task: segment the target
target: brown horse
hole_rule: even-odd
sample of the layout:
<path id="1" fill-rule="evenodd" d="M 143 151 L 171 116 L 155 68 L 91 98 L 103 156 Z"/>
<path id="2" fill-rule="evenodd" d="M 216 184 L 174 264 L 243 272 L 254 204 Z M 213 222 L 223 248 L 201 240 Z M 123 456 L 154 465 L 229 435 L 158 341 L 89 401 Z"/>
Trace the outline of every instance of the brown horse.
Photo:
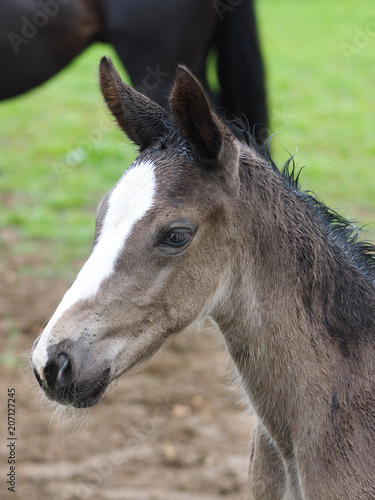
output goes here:
<path id="1" fill-rule="evenodd" d="M 263 70 L 256 25 L 253 0 L 177 0 L 41 0 L 1 0 L 0 5 L 0 61 L 6 70 L 0 80 L 0 99 L 6 99 L 24 92 L 52 77 L 93 42 L 101 41 L 113 44 L 135 87 L 161 105 L 165 105 L 172 85 L 177 63 L 184 63 L 192 69 L 208 89 L 206 78 L 208 54 L 215 52 L 217 56 L 217 77 L 221 91 L 212 91 L 216 101 L 223 107 L 223 112 L 235 114 L 243 113 L 255 129 L 256 135 L 260 142 L 266 138 L 261 128 L 267 126 L 267 111 Z"/>
<path id="2" fill-rule="evenodd" d="M 225 123 L 216 115 L 198 81 L 181 66 L 170 98 L 170 113 L 123 83 L 108 58 L 101 60 L 100 79 L 104 99 L 123 131 L 140 147 L 140 155 L 98 207 L 93 251 L 33 348 L 32 367 L 45 395 L 63 404 L 80 408 L 96 405 L 111 382 L 154 354 L 171 335 L 177 334 L 196 321 L 211 318 L 219 327 L 257 420 L 251 452 L 250 483 L 253 498 L 261 500 L 375 499 L 375 246 L 357 242 L 351 224 L 308 194 L 300 191 L 288 164 L 281 175 L 266 153 L 261 152 L 249 134 L 238 125 Z"/>

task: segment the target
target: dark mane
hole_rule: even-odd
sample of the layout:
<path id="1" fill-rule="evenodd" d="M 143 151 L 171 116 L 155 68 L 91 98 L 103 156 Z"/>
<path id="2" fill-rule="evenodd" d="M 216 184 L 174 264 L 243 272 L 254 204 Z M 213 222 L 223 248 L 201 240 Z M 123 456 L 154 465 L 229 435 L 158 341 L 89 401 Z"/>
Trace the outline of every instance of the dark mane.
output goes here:
<path id="1" fill-rule="evenodd" d="M 311 207 L 317 216 L 324 229 L 330 234 L 337 245 L 340 246 L 349 257 L 351 261 L 371 282 L 375 283 L 375 245 L 369 242 L 359 240 L 360 232 L 362 228 L 357 226 L 357 221 L 347 219 L 332 209 L 328 207 L 317 197 L 315 193 L 301 190 L 299 183 L 300 174 L 304 167 L 297 169 L 295 163 L 293 155 L 287 160 L 281 171 L 279 170 L 273 161 L 270 152 L 270 136 L 265 142 L 263 146 L 259 146 L 255 141 L 251 134 L 245 121 L 240 119 L 235 119 L 227 123 L 234 136 L 241 142 L 257 152 L 271 167 L 274 171 L 280 174 L 285 183 L 297 196 Z"/>

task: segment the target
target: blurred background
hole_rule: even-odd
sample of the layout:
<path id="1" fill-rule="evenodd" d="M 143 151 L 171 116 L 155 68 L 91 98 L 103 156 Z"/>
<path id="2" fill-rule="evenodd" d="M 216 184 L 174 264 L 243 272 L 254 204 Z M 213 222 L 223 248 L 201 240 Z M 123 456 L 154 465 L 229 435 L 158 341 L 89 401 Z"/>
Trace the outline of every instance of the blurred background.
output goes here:
<path id="1" fill-rule="evenodd" d="M 42 405 L 35 395 L 33 375 L 28 366 L 28 351 L 46 319 L 50 316 L 90 251 L 94 232 L 96 207 L 105 193 L 112 187 L 136 155 L 136 151 L 116 127 L 104 106 L 97 84 L 97 66 L 102 55 L 110 55 L 126 81 L 130 80 L 112 46 L 99 42 L 90 46 L 54 77 L 31 91 L 0 103 L 0 368 L 2 389 L 0 430 L 6 432 L 6 387 L 17 388 L 17 490 L 19 498 L 38 499 L 169 499 L 177 500 L 226 498 L 235 499 L 247 498 L 248 437 L 251 430 L 251 419 L 236 402 L 237 396 L 227 385 L 225 355 L 211 332 L 187 335 L 175 340 L 143 370 L 122 382 L 115 393 L 106 398 L 102 406 L 78 434 L 62 425 L 52 409 Z M 313 190 L 331 208 L 366 225 L 363 237 L 375 242 L 375 8 L 371 0 L 331 2 L 299 0 L 257 0 L 255 6 L 264 67 L 269 115 L 268 133 L 273 135 L 271 149 L 274 160 L 279 167 L 294 153 L 297 166 L 306 166 L 301 175 L 302 188 Z M 6 477 L 6 451 L 3 445 L 0 454 L 1 482 Z M 207 78 L 213 87 L 217 84 L 213 59 L 208 65 Z M 6 64 L 1 65 L 1 79 L 8 77 Z M 2 483 L 0 496 L 8 493 Z"/>

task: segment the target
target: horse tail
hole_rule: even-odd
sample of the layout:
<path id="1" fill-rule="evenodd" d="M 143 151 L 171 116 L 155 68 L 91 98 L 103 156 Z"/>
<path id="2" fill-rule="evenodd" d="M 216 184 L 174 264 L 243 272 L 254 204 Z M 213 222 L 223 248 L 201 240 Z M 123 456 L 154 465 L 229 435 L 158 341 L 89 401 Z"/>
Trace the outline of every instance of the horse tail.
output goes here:
<path id="1" fill-rule="evenodd" d="M 219 19 L 217 30 L 217 54 L 218 76 L 221 92 L 221 100 L 225 108 L 235 115 L 244 114 L 258 142 L 264 142 L 267 136 L 268 113 L 267 107 L 264 70 L 259 41 L 253 0 L 217 0 L 215 9 Z"/>

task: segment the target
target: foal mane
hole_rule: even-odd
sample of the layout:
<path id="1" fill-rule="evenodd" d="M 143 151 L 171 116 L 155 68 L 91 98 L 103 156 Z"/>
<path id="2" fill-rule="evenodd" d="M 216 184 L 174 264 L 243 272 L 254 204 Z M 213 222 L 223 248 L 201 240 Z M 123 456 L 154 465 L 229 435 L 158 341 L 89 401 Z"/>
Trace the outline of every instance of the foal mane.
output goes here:
<path id="1" fill-rule="evenodd" d="M 284 165 L 281 172 L 271 158 L 270 145 L 271 136 L 266 140 L 263 146 L 258 146 L 248 128 L 248 125 L 243 118 L 236 118 L 226 123 L 235 137 L 241 142 L 257 152 L 260 157 L 282 178 L 284 182 L 302 201 L 306 203 L 312 208 L 324 230 L 330 234 L 337 245 L 340 246 L 349 257 L 351 261 L 371 282 L 375 284 L 375 245 L 369 242 L 359 240 L 360 231 L 363 227 L 357 227 L 357 221 L 345 218 L 334 210 L 325 205 L 323 201 L 319 199 L 315 193 L 301 189 L 299 181 L 301 172 L 304 167 L 298 169 L 295 164 L 294 155 L 291 155 Z"/>

